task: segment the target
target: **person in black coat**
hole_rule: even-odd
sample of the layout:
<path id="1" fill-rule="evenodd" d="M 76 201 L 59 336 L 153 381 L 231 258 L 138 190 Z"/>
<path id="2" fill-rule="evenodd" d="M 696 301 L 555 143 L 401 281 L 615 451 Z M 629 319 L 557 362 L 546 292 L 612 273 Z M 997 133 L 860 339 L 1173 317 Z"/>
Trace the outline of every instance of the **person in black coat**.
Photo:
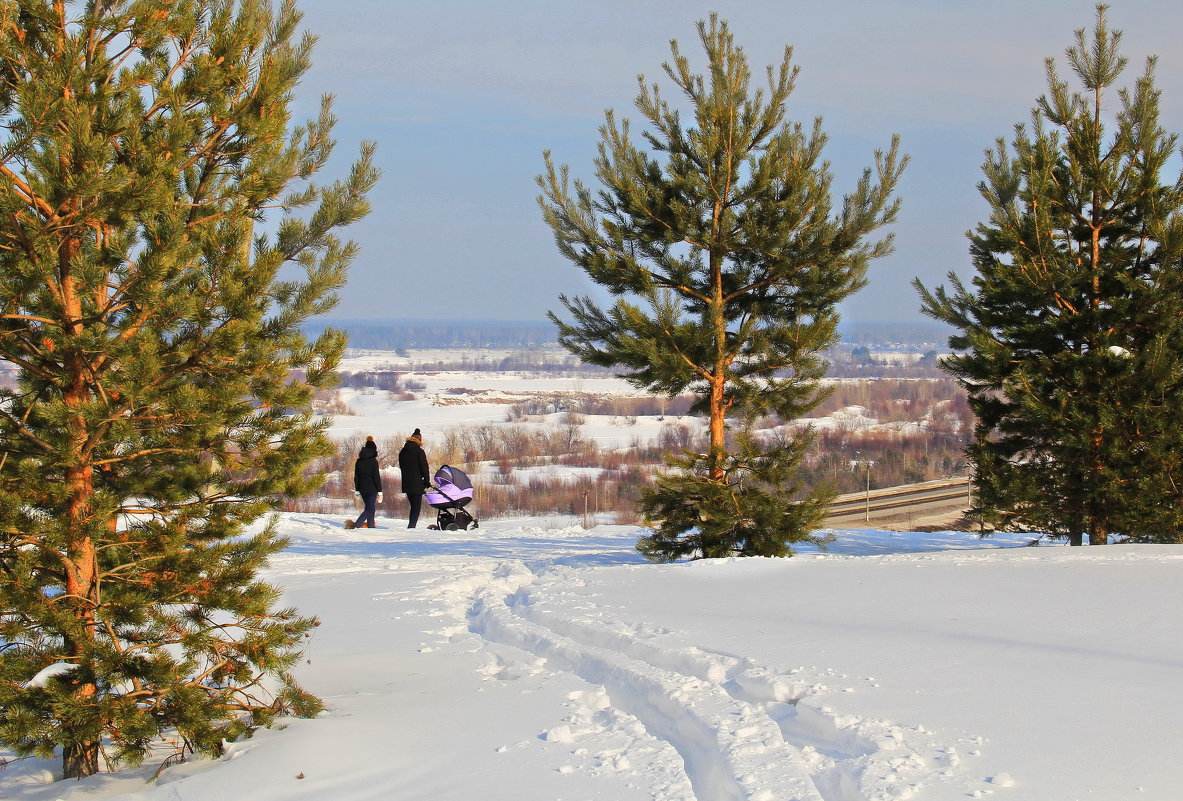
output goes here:
<path id="1" fill-rule="evenodd" d="M 355 463 L 354 478 L 355 491 L 361 496 L 365 508 L 355 521 L 347 521 L 345 528 L 375 528 L 375 517 L 376 505 L 382 492 L 382 481 L 377 456 L 377 448 L 372 436 L 368 436 Z"/>
<path id="2" fill-rule="evenodd" d="M 406 496 L 410 507 L 408 528 L 415 528 L 419 517 L 424 493 L 430 488 L 430 472 L 425 452 L 422 446 L 422 436 L 418 428 L 407 439 L 399 454 L 399 465 L 401 472 L 402 490 Z"/>

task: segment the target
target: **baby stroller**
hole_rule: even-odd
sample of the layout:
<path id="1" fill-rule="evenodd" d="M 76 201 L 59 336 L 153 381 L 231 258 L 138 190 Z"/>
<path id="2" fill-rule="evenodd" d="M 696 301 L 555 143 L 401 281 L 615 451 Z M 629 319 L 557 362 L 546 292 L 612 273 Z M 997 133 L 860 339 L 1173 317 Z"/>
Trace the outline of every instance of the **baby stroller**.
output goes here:
<path id="1" fill-rule="evenodd" d="M 456 468 L 444 465 L 434 475 L 435 484 L 426 492 L 425 497 L 428 504 L 437 510 L 437 523 L 427 528 L 434 530 L 465 530 L 478 528 L 479 523 L 464 507 L 470 503 L 474 494 L 473 486 L 467 474 Z"/>

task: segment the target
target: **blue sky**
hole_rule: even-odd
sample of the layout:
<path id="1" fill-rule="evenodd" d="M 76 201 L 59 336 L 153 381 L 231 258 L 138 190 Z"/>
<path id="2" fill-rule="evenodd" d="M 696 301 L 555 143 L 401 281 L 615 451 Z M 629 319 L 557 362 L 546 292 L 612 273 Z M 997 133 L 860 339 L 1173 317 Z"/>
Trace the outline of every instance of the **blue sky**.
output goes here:
<path id="1" fill-rule="evenodd" d="M 696 0 L 434 0 L 302 0 L 306 28 L 320 36 L 313 69 L 300 87 L 295 112 L 309 118 L 323 92 L 336 94 L 338 158 L 331 170 L 341 175 L 363 139 L 376 141 L 383 179 L 372 195 L 373 213 L 347 232 L 362 247 L 333 317 L 361 319 L 438 319 L 539 320 L 560 307 L 557 296 L 597 293 L 581 271 L 559 256 L 535 202 L 545 149 L 578 176 L 589 176 L 605 108 L 634 119 L 638 74 L 669 87 L 661 68 L 673 38 L 701 69 L 695 22 L 716 11 L 727 21 L 759 80 L 790 44 L 801 73 L 789 106 L 790 118 L 807 123 L 821 115 L 839 196 L 897 132 L 912 160 L 899 189 L 903 200 L 893 255 L 871 264 L 868 287 L 843 304 L 844 319 L 854 323 L 920 320 L 912 278 L 939 285 L 950 270 L 970 277 L 965 235 L 987 212 L 976 190 L 984 150 L 1023 121 L 1045 88 L 1043 60 L 1055 56 L 1063 77 L 1070 72 L 1062 57 L 1077 28 L 1092 28 L 1095 5 L 1077 0 L 973 0 L 732 0 L 709 3 Z M 1131 60 L 1121 84 L 1133 84 L 1149 55 L 1157 55 L 1164 128 L 1183 132 L 1183 5 L 1174 0 L 1114 0 L 1108 13 L 1111 25 L 1124 31 L 1122 52 Z"/>

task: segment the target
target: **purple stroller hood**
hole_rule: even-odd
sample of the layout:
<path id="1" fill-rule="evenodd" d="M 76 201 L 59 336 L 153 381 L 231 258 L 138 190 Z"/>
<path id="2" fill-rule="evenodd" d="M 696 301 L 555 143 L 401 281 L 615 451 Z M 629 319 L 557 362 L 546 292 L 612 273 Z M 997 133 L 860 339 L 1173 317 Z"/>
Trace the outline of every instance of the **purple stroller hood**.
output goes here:
<path id="1" fill-rule="evenodd" d="M 461 508 L 470 502 L 474 495 L 474 489 L 470 480 L 466 473 L 456 468 L 444 465 L 434 474 L 435 486 L 428 490 L 425 495 L 425 499 L 432 508 Z"/>
<path id="2" fill-rule="evenodd" d="M 434 479 L 437 485 L 453 484 L 459 490 L 473 489 L 473 485 L 467 474 L 461 470 L 444 464 L 435 474 Z"/>

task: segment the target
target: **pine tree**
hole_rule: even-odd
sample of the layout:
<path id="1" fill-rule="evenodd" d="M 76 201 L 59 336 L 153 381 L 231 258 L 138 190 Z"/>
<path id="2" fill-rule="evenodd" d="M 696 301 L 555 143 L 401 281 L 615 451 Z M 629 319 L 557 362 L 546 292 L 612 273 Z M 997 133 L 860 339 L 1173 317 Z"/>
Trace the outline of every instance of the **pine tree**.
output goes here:
<path id="1" fill-rule="evenodd" d="M 1183 369 L 1183 179 L 1162 182 L 1178 139 L 1161 128 L 1153 57 L 1132 89 L 1119 90 L 1114 111 L 1108 92 L 1127 64 L 1119 52 L 1121 32 L 1108 29 L 1105 6 L 1099 4 L 1091 37 L 1082 28 L 1065 54 L 1082 88 L 1074 92 L 1047 60 L 1048 91 L 1033 108 L 1031 127 L 1019 126 L 1009 148 L 1003 139 L 987 155 L 980 191 L 991 206 L 990 218 L 971 233 L 971 259 L 977 273 L 970 289 L 951 274 L 952 291 L 929 292 L 917 281 L 926 313 L 959 329 L 949 342 L 959 353 L 943 363 L 967 390 L 978 423 L 968 453 L 977 473 L 975 513 L 992 526 L 1044 532 L 1080 544 L 1104 544 L 1114 535 L 1177 542 L 1183 529 L 1183 392 L 1179 392 Z"/>
<path id="2" fill-rule="evenodd" d="M 309 412 L 312 391 L 330 384 L 345 341 L 331 330 L 310 343 L 300 332 L 300 323 L 331 308 L 355 249 L 332 232 L 367 213 L 366 194 L 376 179 L 368 144 L 347 180 L 322 186 L 311 181 L 331 154 L 333 120 L 327 98 L 317 119 L 291 129 L 289 107 L 295 83 L 308 68 L 313 37 L 295 38 L 301 16 L 288 1 L 275 8 L 266 0 L 110 0 L 83 3 L 25 0 L 0 4 L 0 357 L 17 370 L 17 383 L 0 393 L 0 741 L 24 754 L 61 754 L 66 778 L 99 771 L 99 757 L 135 763 L 162 736 L 205 754 L 281 713 L 313 714 L 320 704 L 289 673 L 317 621 L 277 605 L 280 592 L 259 579 L 259 570 L 286 543 L 270 525 L 247 529 L 279 504 L 316 486 L 302 468 L 333 448 Z"/>
<path id="3" fill-rule="evenodd" d="M 819 119 L 808 129 L 787 119 L 787 102 L 798 74 L 788 47 L 779 68 L 768 68 L 768 88 L 752 91 L 748 61 L 724 22 L 713 16 L 697 26 L 708 63 L 707 76 L 696 75 L 674 41 L 665 73 L 690 105 L 686 116 L 642 77 L 635 105 L 647 124 L 648 152 L 634 144 L 628 123 L 608 110 L 594 172 L 603 188 L 594 192 L 546 157 L 540 204 L 562 254 L 618 299 L 604 310 L 588 297 L 561 298 L 573 321 L 551 314 L 565 347 L 588 363 L 617 367 L 635 385 L 663 395 L 690 393 L 709 422 L 709 452 L 673 458 L 672 468 L 642 500 L 642 511 L 657 529 L 637 546 L 651 558 L 790 553 L 789 543 L 811 539 L 824 513 L 825 491 L 815 490 L 796 503 L 783 486 L 803 457 L 807 435 L 760 443 L 748 427 L 760 415 L 797 419 L 822 399 L 823 351 L 836 340 L 837 304 L 863 285 L 868 262 L 891 251 L 890 237 L 868 244 L 867 235 L 893 220 L 899 203 L 891 197 L 905 163 L 895 140 L 887 153 L 880 153 L 837 212 L 831 207 L 832 174 L 822 155 L 826 139 Z M 736 424 L 744 437 L 728 436 Z"/>

